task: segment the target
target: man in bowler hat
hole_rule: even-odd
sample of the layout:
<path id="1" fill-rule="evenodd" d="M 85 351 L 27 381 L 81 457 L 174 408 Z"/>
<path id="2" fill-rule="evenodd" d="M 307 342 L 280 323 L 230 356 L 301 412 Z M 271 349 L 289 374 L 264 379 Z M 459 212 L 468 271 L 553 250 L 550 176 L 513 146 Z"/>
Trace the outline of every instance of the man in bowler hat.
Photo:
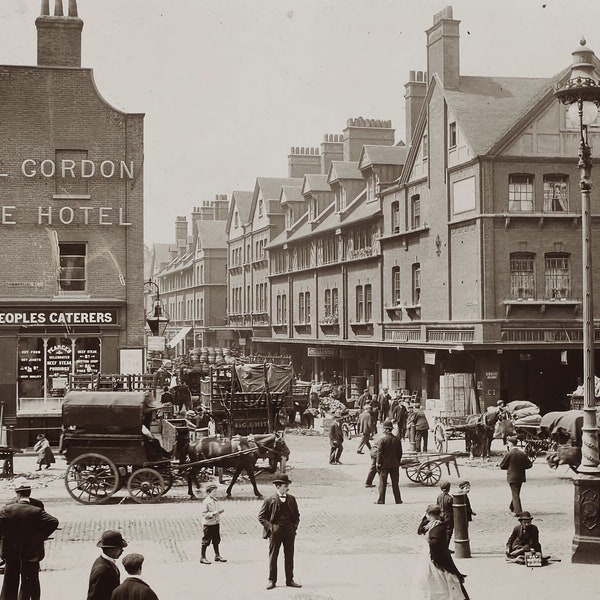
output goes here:
<path id="1" fill-rule="evenodd" d="M 95 561 L 92 566 L 89 581 L 87 600 L 111 600 L 112 592 L 120 585 L 120 572 L 117 563 L 117 559 L 122 555 L 127 543 L 123 538 L 119 531 L 107 530 L 102 534 L 101 538 L 96 545 L 102 549 L 101 555 Z"/>
<path id="2" fill-rule="evenodd" d="M 57 528 L 59 523 L 57 519 L 47 513 L 40 507 L 33 504 L 28 500 L 31 489 L 27 483 L 14 489 L 17 496 L 16 502 L 8 504 L 0 511 L 0 529 L 2 533 L 2 558 L 5 562 L 5 572 L 0 597 L 4 600 L 36 600 L 40 600 L 39 563 L 45 557 L 44 542 Z"/>
<path id="3" fill-rule="evenodd" d="M 522 506 L 520 497 L 520 493 L 522 485 L 526 480 L 526 470 L 532 467 L 532 463 L 525 453 L 517 447 L 518 439 L 516 436 L 510 436 L 507 441 L 509 449 L 502 459 L 499 465 L 500 469 L 507 471 L 507 481 L 510 487 L 512 499 L 508 509 L 517 515 L 522 512 Z"/>
<path id="4" fill-rule="evenodd" d="M 402 455 L 402 444 L 400 438 L 392 434 L 393 425 L 392 421 L 388 419 L 383 424 L 384 436 L 377 442 L 378 450 L 376 464 L 379 475 L 379 497 L 375 504 L 385 504 L 385 499 L 388 475 L 391 480 L 392 488 L 396 504 L 402 503 L 399 485 L 399 472 Z"/>
<path id="5" fill-rule="evenodd" d="M 276 587 L 277 575 L 277 563 L 280 548 L 283 544 L 286 581 L 287 587 L 299 588 L 303 586 L 293 580 L 294 558 L 294 546 L 296 533 L 300 519 L 298 506 L 295 497 L 288 493 L 291 482 L 287 474 L 280 474 L 272 481 L 276 488 L 276 493 L 264 501 L 258 516 L 259 521 L 263 526 L 263 539 L 269 539 L 269 578 L 266 589 L 270 590 Z"/>

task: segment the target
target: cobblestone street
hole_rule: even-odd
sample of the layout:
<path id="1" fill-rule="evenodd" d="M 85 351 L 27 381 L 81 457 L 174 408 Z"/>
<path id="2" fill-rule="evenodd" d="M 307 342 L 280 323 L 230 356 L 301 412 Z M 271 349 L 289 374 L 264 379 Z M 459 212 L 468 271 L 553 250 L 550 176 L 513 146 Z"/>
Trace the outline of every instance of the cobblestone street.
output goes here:
<path id="1" fill-rule="evenodd" d="M 89 567 L 97 554 L 95 543 L 103 529 L 121 528 L 131 551 L 139 551 L 147 557 L 146 576 L 161 598 L 203 596 L 210 590 L 219 598 L 262 598 L 266 592 L 266 548 L 256 516 L 261 502 L 253 497 L 249 483 L 235 486 L 232 500 L 223 500 L 224 508 L 222 549 L 229 562 L 223 565 L 200 566 L 198 562 L 201 531 L 198 502 L 188 501 L 184 485 L 176 485 L 158 505 L 134 505 L 122 492 L 108 505 L 84 506 L 68 498 L 60 475 L 65 466 L 62 457 L 51 471 L 44 472 L 33 483 L 35 496 L 45 501 L 47 510 L 60 519 L 62 528 L 47 545 L 47 558 L 43 564 L 42 581 L 46 598 L 80 599 L 86 588 Z M 363 487 L 369 464 L 368 454 L 356 455 L 357 440 L 347 441 L 341 467 L 327 465 L 328 440 L 321 436 L 287 436 L 292 453 L 288 469 L 301 510 L 301 524 L 297 541 L 297 576 L 305 587 L 297 592 L 283 588 L 273 593 L 291 598 L 358 598 L 376 592 L 381 597 L 392 597 L 410 590 L 410 571 L 423 542 L 415 532 L 426 505 L 434 501 L 439 489 L 409 482 L 403 472 L 400 478 L 404 504 L 373 505 L 377 491 Z M 515 519 L 508 511 L 509 493 L 504 474 L 495 467 L 502 449 L 499 444 L 489 464 L 459 458 L 461 477 L 472 481 L 471 501 L 476 514 L 470 532 L 472 559 L 459 561 L 473 598 L 500 598 L 503 579 L 510 578 L 520 585 L 512 593 L 512 598 L 541 597 L 557 600 L 574 580 L 582 591 L 593 583 L 589 568 L 570 565 L 570 547 L 572 535 L 573 487 L 570 479 L 561 479 L 547 467 L 542 457 L 534 466 L 522 494 L 524 506 L 534 514 L 545 552 L 563 561 L 536 571 L 504 563 L 502 551 Z M 27 472 L 35 467 L 32 457 L 17 457 L 15 472 Z M 259 487 L 265 495 L 271 492 L 270 474 L 259 475 Z M 11 497 L 10 486 L 4 480 L 0 491 L 3 499 Z M 454 471 L 448 478 L 455 485 L 459 479 Z"/>

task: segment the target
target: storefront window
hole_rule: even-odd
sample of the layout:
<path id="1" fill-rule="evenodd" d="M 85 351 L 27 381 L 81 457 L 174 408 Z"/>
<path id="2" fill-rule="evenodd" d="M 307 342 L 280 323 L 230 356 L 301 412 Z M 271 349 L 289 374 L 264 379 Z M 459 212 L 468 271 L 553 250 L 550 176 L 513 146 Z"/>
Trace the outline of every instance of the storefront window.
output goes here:
<path id="1" fill-rule="evenodd" d="M 57 409 L 58 405 L 47 405 L 46 400 L 62 398 L 68 390 L 69 374 L 91 374 L 100 372 L 100 355 L 101 343 L 98 337 L 67 338 L 61 337 L 38 338 L 32 337 L 23 337 L 18 340 L 18 391 L 19 411 Z"/>

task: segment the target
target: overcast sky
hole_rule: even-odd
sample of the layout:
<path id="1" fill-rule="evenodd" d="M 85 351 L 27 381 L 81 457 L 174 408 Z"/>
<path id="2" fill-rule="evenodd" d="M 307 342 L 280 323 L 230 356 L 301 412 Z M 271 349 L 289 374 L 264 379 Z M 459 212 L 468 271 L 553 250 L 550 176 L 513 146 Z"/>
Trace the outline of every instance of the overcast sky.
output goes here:
<path id="1" fill-rule="evenodd" d="M 191 213 L 192 207 L 220 193 L 253 189 L 256 176 L 287 177 L 287 156 L 291 146 L 319 146 L 324 133 L 341 133 L 349 116 L 392 120 L 398 140 L 404 137 L 404 86 L 410 70 L 426 70 L 425 30 L 433 24 L 433 15 L 445 6 L 441 0 L 111 0 L 78 0 L 79 16 L 84 20 L 82 66 L 94 68 L 96 82 L 102 95 L 118 109 L 145 113 L 145 243 L 174 241 L 174 217 Z M 461 20 L 461 74 L 550 77 L 570 64 L 572 53 L 584 33 L 591 48 L 600 52 L 600 3 L 596 0 L 454 0 L 454 18 Z M 36 31 L 34 22 L 40 11 L 40 0 L 0 0 L 0 64 L 36 64 Z"/>

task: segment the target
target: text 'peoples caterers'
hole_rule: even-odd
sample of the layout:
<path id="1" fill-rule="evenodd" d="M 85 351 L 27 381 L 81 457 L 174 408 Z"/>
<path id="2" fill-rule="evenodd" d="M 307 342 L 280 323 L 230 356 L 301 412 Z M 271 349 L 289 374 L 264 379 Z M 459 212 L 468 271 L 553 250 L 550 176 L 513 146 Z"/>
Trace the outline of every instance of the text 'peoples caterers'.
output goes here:
<path id="1" fill-rule="evenodd" d="M 124 208 L 81 206 L 43 206 L 22 208 L 15 205 L 0 205 L 0 225 L 9 226 L 25 222 L 44 226 L 61 225 L 92 225 L 109 226 L 114 225 L 129 226 Z M 134 161 L 114 161 L 110 160 L 94 161 L 88 159 L 76 160 L 65 159 L 56 161 L 49 159 L 38 161 L 28 158 L 21 162 L 21 175 L 28 179 L 60 179 L 67 183 L 95 178 L 112 179 L 134 179 Z M 91 199 L 90 195 L 71 194 L 75 200 Z M 7 173 L 0 173 L 1 177 L 9 177 Z M 67 194 L 59 199 L 66 199 L 71 195 Z M 30 215 L 32 209 L 36 212 Z"/>

